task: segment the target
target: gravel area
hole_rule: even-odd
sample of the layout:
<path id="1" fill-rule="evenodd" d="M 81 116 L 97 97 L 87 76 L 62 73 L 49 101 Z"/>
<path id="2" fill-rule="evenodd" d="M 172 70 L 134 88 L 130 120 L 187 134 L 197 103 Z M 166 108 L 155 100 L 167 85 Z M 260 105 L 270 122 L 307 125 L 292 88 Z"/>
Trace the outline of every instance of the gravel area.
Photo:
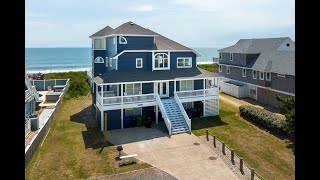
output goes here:
<path id="1" fill-rule="evenodd" d="M 153 167 L 149 168 L 122 173 L 111 175 L 93 178 L 90 179 L 94 180 L 177 180 L 176 178 L 165 172 L 157 168 Z"/>
<path id="2" fill-rule="evenodd" d="M 222 144 L 220 141 L 216 140 L 216 148 L 214 148 L 213 141 L 213 136 L 209 136 L 209 140 L 208 142 L 205 135 L 198 137 L 203 141 L 201 142 L 205 143 L 211 148 L 217 152 L 217 153 L 221 158 L 227 165 L 238 178 L 242 180 L 250 180 L 251 176 L 251 171 L 247 165 L 246 166 L 245 161 L 244 159 L 243 168 L 243 174 L 240 170 L 240 161 L 239 157 L 235 154 L 234 159 L 234 163 L 232 163 L 231 158 L 231 153 L 230 149 L 226 146 L 225 149 L 225 156 L 222 152 Z M 260 178 L 258 178 L 255 174 L 254 179 L 256 180 L 260 180 Z"/>

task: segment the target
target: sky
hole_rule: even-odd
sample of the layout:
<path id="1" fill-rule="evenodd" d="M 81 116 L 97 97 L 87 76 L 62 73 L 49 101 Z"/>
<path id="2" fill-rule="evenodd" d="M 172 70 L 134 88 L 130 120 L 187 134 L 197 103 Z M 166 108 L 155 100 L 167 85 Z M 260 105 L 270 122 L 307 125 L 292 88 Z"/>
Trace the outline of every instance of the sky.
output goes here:
<path id="1" fill-rule="evenodd" d="M 175 41 L 190 47 L 205 47 L 220 48 L 232 45 L 240 39 L 251 38 L 288 37 L 295 41 L 295 0 L 180 0 L 120 0 L 116 1 L 112 0 L 27 0 L 25 10 L 25 47 L 91 47 L 91 42 L 89 36 L 108 25 L 114 28 L 126 22 L 131 21 L 141 26 L 152 30 Z"/>

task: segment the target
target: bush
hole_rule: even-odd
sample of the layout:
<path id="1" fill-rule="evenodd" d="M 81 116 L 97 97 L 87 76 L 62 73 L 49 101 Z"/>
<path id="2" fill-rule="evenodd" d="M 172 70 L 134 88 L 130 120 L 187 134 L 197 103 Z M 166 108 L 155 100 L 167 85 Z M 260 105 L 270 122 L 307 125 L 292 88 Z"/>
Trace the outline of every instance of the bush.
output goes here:
<path id="1" fill-rule="evenodd" d="M 245 105 L 239 107 L 240 112 L 240 116 L 265 128 L 270 131 L 274 132 L 281 135 L 284 135 L 285 133 L 284 129 L 286 124 L 285 117 L 280 116 L 266 110 L 252 106 Z"/>

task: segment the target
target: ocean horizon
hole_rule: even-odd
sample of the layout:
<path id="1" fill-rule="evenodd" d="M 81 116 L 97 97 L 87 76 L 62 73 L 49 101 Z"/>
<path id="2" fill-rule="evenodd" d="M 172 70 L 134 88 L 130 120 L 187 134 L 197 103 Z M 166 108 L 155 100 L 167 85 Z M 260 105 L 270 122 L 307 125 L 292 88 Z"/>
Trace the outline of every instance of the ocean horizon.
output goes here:
<path id="1" fill-rule="evenodd" d="M 54 47 L 50 48 L 25 48 L 25 61 L 27 69 L 27 73 L 47 73 L 56 72 L 79 71 L 91 71 L 91 47 Z M 197 64 L 204 64 L 213 63 L 213 57 L 218 57 L 218 53 L 217 50 L 221 48 L 214 48 L 199 47 L 195 48 L 192 48 L 202 56 L 197 57 Z"/>

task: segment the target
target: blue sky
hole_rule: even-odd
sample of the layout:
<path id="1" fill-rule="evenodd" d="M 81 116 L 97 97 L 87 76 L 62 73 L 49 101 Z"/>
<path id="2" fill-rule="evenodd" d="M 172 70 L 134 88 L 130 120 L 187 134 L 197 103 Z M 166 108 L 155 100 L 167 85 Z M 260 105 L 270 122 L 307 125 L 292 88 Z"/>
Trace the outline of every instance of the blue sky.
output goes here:
<path id="1" fill-rule="evenodd" d="M 229 46 L 237 42 L 241 38 L 291 37 L 295 41 L 295 0 L 202 0 L 120 0 L 116 1 L 108 0 L 27 0 L 25 12 L 25 43 L 26 47 L 90 47 L 91 43 L 88 37 L 97 31 L 108 25 L 114 28 L 128 21 L 132 21 L 146 28 L 150 29 L 187 46 L 192 47 L 222 47 Z"/>

